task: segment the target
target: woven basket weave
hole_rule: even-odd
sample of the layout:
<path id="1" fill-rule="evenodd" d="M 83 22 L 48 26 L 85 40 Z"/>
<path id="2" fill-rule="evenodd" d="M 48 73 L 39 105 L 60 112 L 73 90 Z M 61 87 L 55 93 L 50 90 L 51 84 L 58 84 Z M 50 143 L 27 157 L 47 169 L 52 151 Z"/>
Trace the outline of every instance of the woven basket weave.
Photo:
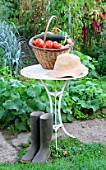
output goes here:
<path id="1" fill-rule="evenodd" d="M 56 16 L 52 16 L 49 20 L 45 31 L 44 38 L 44 48 L 40 48 L 36 46 L 32 45 L 32 41 L 34 37 L 31 38 L 29 42 L 29 44 L 33 49 L 35 56 L 40 64 L 41 64 L 42 67 L 46 69 L 53 69 L 54 67 L 55 62 L 58 55 L 60 54 L 69 52 L 72 47 L 70 44 L 69 46 L 59 49 L 53 49 L 45 48 L 46 37 L 48 29 L 49 26 L 52 19 L 55 18 L 56 20 L 56 25 L 58 28 L 58 20 Z"/>

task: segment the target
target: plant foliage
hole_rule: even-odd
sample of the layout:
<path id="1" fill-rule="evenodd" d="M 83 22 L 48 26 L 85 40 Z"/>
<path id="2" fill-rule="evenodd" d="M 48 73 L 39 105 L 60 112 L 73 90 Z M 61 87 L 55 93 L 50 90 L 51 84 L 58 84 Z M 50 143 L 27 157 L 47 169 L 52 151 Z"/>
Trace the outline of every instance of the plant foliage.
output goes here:
<path id="1" fill-rule="evenodd" d="M 21 54 L 21 44 L 22 43 L 18 42 L 16 35 L 13 32 L 9 25 L 4 21 L 2 22 L 0 22 L 0 47 L 2 48 L 4 55 L 2 58 L 3 66 L 5 66 L 3 67 L 8 66 L 9 69 L 11 74 L 13 73 L 15 74 L 19 72 L 19 69 L 21 64 L 20 60 Z"/>
<path id="2" fill-rule="evenodd" d="M 8 81 L 4 80 L 4 79 L 2 76 L 0 79 L 0 120 L 3 124 L 3 126 L 5 126 L 14 122 L 15 127 L 20 131 L 23 130 L 27 130 L 29 125 L 29 113 L 30 113 L 35 110 L 45 110 L 45 103 L 44 103 L 41 101 L 40 100 L 41 91 L 42 87 L 41 85 L 33 84 L 31 85 L 26 83 L 22 83 L 17 80 L 11 79 Z M 38 97 L 39 95 L 39 99 Z"/>
<path id="3" fill-rule="evenodd" d="M 1 128 L 2 128 L 8 125 L 13 124 L 15 129 L 19 130 L 20 131 L 25 131 L 29 129 L 30 122 L 29 119 L 30 113 L 34 111 L 40 110 L 45 112 L 49 112 L 49 103 L 47 95 L 45 90 L 43 86 L 40 82 L 35 82 L 29 83 L 21 82 L 17 80 L 11 78 L 7 80 L 2 77 L 0 79 L 0 121 L 2 125 Z M 64 122 L 70 122 L 75 118 L 80 119 L 84 119 L 88 118 L 90 113 L 91 113 L 95 115 L 100 108 L 106 107 L 106 93 L 105 89 L 102 88 L 103 84 L 104 83 L 97 83 L 97 81 L 92 79 L 81 79 L 83 80 L 69 82 L 68 86 L 64 94 L 62 102 L 62 106 L 61 110 L 62 116 Z M 51 85 L 47 84 L 50 90 L 53 90 L 53 85 L 51 82 Z M 59 88 L 61 88 L 62 84 L 59 84 Z"/>

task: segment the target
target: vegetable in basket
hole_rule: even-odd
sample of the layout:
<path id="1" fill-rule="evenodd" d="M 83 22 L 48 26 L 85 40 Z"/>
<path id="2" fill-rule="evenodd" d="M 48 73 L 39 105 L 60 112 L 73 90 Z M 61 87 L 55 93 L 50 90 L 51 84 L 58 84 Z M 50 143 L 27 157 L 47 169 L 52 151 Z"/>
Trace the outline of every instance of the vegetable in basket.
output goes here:
<path id="1" fill-rule="evenodd" d="M 41 38 L 37 38 L 35 41 L 33 38 L 32 43 L 32 44 L 38 47 L 43 48 L 44 44 L 44 42 Z"/>
<path id="2" fill-rule="evenodd" d="M 65 36 L 60 34 L 55 34 L 48 32 L 46 35 L 46 40 L 58 41 L 59 43 L 61 40 L 65 40 Z M 35 36 L 34 35 L 34 40 L 38 38 L 44 39 L 44 33 L 40 33 L 42 34 L 39 34 Z"/>

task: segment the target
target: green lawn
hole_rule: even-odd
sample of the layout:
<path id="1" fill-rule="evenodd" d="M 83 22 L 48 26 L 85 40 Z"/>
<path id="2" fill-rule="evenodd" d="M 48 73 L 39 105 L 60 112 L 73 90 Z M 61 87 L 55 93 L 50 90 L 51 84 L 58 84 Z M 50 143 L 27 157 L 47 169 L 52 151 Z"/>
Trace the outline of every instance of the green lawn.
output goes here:
<path id="1" fill-rule="evenodd" d="M 20 151 L 20 155 L 15 164 L 1 164 L 0 166 L 0 170 L 105 170 L 106 168 L 106 149 L 104 145 L 99 143 L 84 144 L 75 139 L 68 138 L 66 139 L 58 139 L 58 144 L 59 148 L 58 151 L 58 155 L 56 154 L 55 147 L 55 141 L 52 141 L 51 146 L 51 156 L 49 160 L 44 164 L 20 164 L 19 161 L 21 157 L 25 152 L 26 151 L 22 150 Z M 64 150 L 66 154 L 66 155 L 63 154 Z"/>

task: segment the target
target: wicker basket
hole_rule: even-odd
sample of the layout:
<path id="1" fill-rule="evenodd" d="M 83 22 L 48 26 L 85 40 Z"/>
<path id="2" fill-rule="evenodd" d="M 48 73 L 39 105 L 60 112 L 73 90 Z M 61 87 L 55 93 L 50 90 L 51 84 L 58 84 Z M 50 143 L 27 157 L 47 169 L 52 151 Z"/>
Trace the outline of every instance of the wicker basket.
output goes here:
<path id="1" fill-rule="evenodd" d="M 32 43 L 31 43 L 34 37 L 33 37 L 30 39 L 29 44 L 33 49 L 35 55 L 38 61 L 41 65 L 43 68 L 48 69 L 53 69 L 54 67 L 55 62 L 58 55 L 60 54 L 69 52 L 72 47 L 70 44 L 69 46 L 59 49 L 51 49 L 45 48 L 46 37 L 48 29 L 49 26 L 52 19 L 55 18 L 56 20 L 56 25 L 58 29 L 58 20 L 56 16 L 52 16 L 49 20 L 45 31 L 44 38 L 44 48 L 40 48 L 36 46 L 32 45 Z"/>

